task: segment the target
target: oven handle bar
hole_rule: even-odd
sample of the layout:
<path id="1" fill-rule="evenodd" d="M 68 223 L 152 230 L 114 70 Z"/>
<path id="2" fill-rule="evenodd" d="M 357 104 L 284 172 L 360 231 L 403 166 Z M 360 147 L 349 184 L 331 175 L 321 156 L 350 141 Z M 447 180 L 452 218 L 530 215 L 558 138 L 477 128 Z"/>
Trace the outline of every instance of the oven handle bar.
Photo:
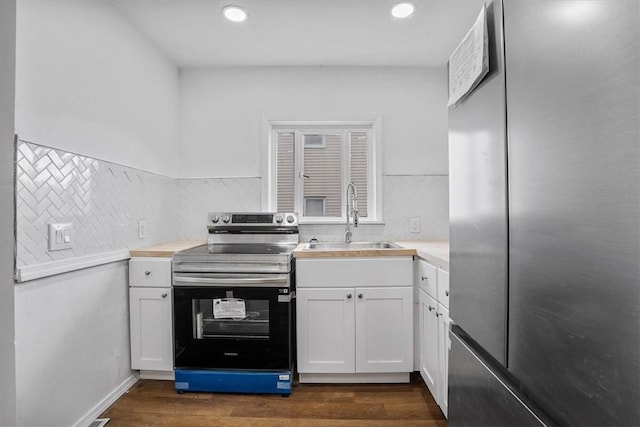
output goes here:
<path id="1" fill-rule="evenodd" d="M 288 277 L 280 278 L 275 278 L 271 277 L 263 278 L 253 277 L 249 278 L 245 277 L 239 278 L 229 277 L 221 278 L 199 277 L 193 277 L 177 276 L 174 276 L 174 286 L 212 286 L 216 287 L 235 286 L 269 287 L 289 287 Z"/>

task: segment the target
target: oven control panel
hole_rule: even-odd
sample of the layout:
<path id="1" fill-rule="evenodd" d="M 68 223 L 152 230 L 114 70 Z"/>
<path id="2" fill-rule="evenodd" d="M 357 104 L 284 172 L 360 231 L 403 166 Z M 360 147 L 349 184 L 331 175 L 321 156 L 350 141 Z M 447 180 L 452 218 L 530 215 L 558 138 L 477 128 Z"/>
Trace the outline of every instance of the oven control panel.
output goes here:
<path id="1" fill-rule="evenodd" d="M 282 212 L 267 212 L 249 213 L 227 212 L 213 212 L 208 214 L 207 226 L 210 228 L 219 226 L 227 228 L 231 227 L 240 229 L 246 227 L 251 228 L 270 227 L 274 226 L 281 227 L 298 227 L 298 217 L 296 213 Z"/>

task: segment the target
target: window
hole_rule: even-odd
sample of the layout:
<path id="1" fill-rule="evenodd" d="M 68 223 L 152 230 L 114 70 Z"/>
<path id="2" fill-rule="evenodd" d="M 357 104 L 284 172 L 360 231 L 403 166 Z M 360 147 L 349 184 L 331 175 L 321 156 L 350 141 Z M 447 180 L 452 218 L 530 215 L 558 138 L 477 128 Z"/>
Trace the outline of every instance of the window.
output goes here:
<path id="1" fill-rule="evenodd" d="M 304 206 L 303 215 L 306 216 L 317 217 L 321 217 L 326 216 L 326 197 L 304 197 Z"/>
<path id="2" fill-rule="evenodd" d="M 315 148 L 322 149 L 326 148 L 326 135 L 304 134 L 304 148 Z"/>
<path id="3" fill-rule="evenodd" d="M 378 205 L 380 190 L 376 179 L 379 172 L 376 142 L 376 121 L 369 122 L 303 122 L 269 122 L 269 178 L 266 190 L 268 203 L 267 210 L 299 213 L 301 222 L 337 222 L 345 220 L 346 187 L 350 181 L 357 187 L 359 216 L 362 221 L 378 221 L 381 209 Z"/>

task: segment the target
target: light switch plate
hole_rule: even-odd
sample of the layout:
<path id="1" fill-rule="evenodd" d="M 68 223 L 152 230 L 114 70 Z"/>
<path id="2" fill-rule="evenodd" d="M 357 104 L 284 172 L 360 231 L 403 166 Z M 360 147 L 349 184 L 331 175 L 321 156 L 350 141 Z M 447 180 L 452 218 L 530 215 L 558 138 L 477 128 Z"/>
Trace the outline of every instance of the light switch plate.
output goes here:
<path id="1" fill-rule="evenodd" d="M 49 223 L 47 236 L 48 240 L 48 251 L 54 251 L 63 250 L 72 248 L 73 244 L 71 230 L 72 232 L 72 223 Z"/>
<path id="2" fill-rule="evenodd" d="M 410 229 L 411 233 L 419 233 L 420 231 L 420 218 L 418 217 L 414 217 L 410 219 Z"/>
<path id="3" fill-rule="evenodd" d="M 147 228 L 145 220 L 138 220 L 138 238 L 140 239 L 144 239 L 147 237 L 146 234 L 146 228 Z"/>

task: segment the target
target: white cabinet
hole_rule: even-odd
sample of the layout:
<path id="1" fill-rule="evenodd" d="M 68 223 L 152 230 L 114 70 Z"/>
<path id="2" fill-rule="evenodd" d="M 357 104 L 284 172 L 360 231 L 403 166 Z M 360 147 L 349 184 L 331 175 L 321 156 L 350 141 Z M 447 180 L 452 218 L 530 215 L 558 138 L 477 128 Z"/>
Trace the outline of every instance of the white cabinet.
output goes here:
<path id="1" fill-rule="evenodd" d="M 297 363 L 301 382 L 408 382 L 413 366 L 413 298 L 411 257 L 398 258 L 353 258 L 335 259 L 317 258 L 297 260 Z"/>
<path id="2" fill-rule="evenodd" d="M 449 273 L 418 258 L 417 279 L 419 290 L 419 344 L 420 349 L 419 358 L 420 373 L 431 393 L 446 417 L 447 414 L 448 400 L 448 362 L 450 346 L 449 327 L 450 322 L 448 306 L 449 302 Z"/>
<path id="3" fill-rule="evenodd" d="M 412 310 L 413 306 L 413 289 L 409 287 L 390 287 L 386 288 L 355 288 L 356 371 L 371 373 L 398 372 L 408 372 L 412 370 L 413 334 Z"/>
<path id="4" fill-rule="evenodd" d="M 298 288 L 296 295 L 298 372 L 331 373 L 355 373 L 355 315 L 353 294 L 355 290 L 347 288 Z"/>
<path id="5" fill-rule="evenodd" d="M 448 406 L 448 377 L 449 355 L 451 347 L 451 342 L 449 332 L 450 319 L 449 316 L 449 310 L 439 304 L 438 329 L 438 374 L 438 389 L 437 394 L 438 398 L 437 402 L 441 408 L 445 416 L 447 416 Z"/>
<path id="6" fill-rule="evenodd" d="M 437 298 L 437 286 L 438 268 L 432 265 L 421 259 L 417 259 L 418 267 L 418 282 L 419 288 L 423 290 L 430 295 L 435 298 Z"/>
<path id="7" fill-rule="evenodd" d="M 132 369 L 149 370 L 173 370 L 173 365 L 171 343 L 172 339 L 171 304 L 171 289 L 161 288 L 130 287 L 130 316 L 131 338 L 131 359 Z"/>
<path id="8" fill-rule="evenodd" d="M 437 302 L 429 295 L 424 290 L 420 289 L 419 294 L 419 304 L 420 308 L 419 325 L 421 339 L 419 344 L 420 348 L 420 373 L 434 398 L 438 395 L 438 359 L 439 355 L 438 348 L 438 334 L 439 330 L 437 312 Z"/>
<path id="9" fill-rule="evenodd" d="M 437 269 L 437 298 L 438 302 L 448 309 L 449 305 L 449 273 L 441 269 Z"/>
<path id="10" fill-rule="evenodd" d="M 171 258 L 161 257 L 135 257 L 130 260 L 129 265 L 129 280 L 130 286 L 143 287 L 171 287 Z"/>
<path id="11" fill-rule="evenodd" d="M 129 286 L 131 355 L 131 368 L 140 370 L 142 378 L 167 379 L 173 379 L 173 346 L 172 327 L 171 258 L 135 257 L 130 260 L 129 267 Z"/>

